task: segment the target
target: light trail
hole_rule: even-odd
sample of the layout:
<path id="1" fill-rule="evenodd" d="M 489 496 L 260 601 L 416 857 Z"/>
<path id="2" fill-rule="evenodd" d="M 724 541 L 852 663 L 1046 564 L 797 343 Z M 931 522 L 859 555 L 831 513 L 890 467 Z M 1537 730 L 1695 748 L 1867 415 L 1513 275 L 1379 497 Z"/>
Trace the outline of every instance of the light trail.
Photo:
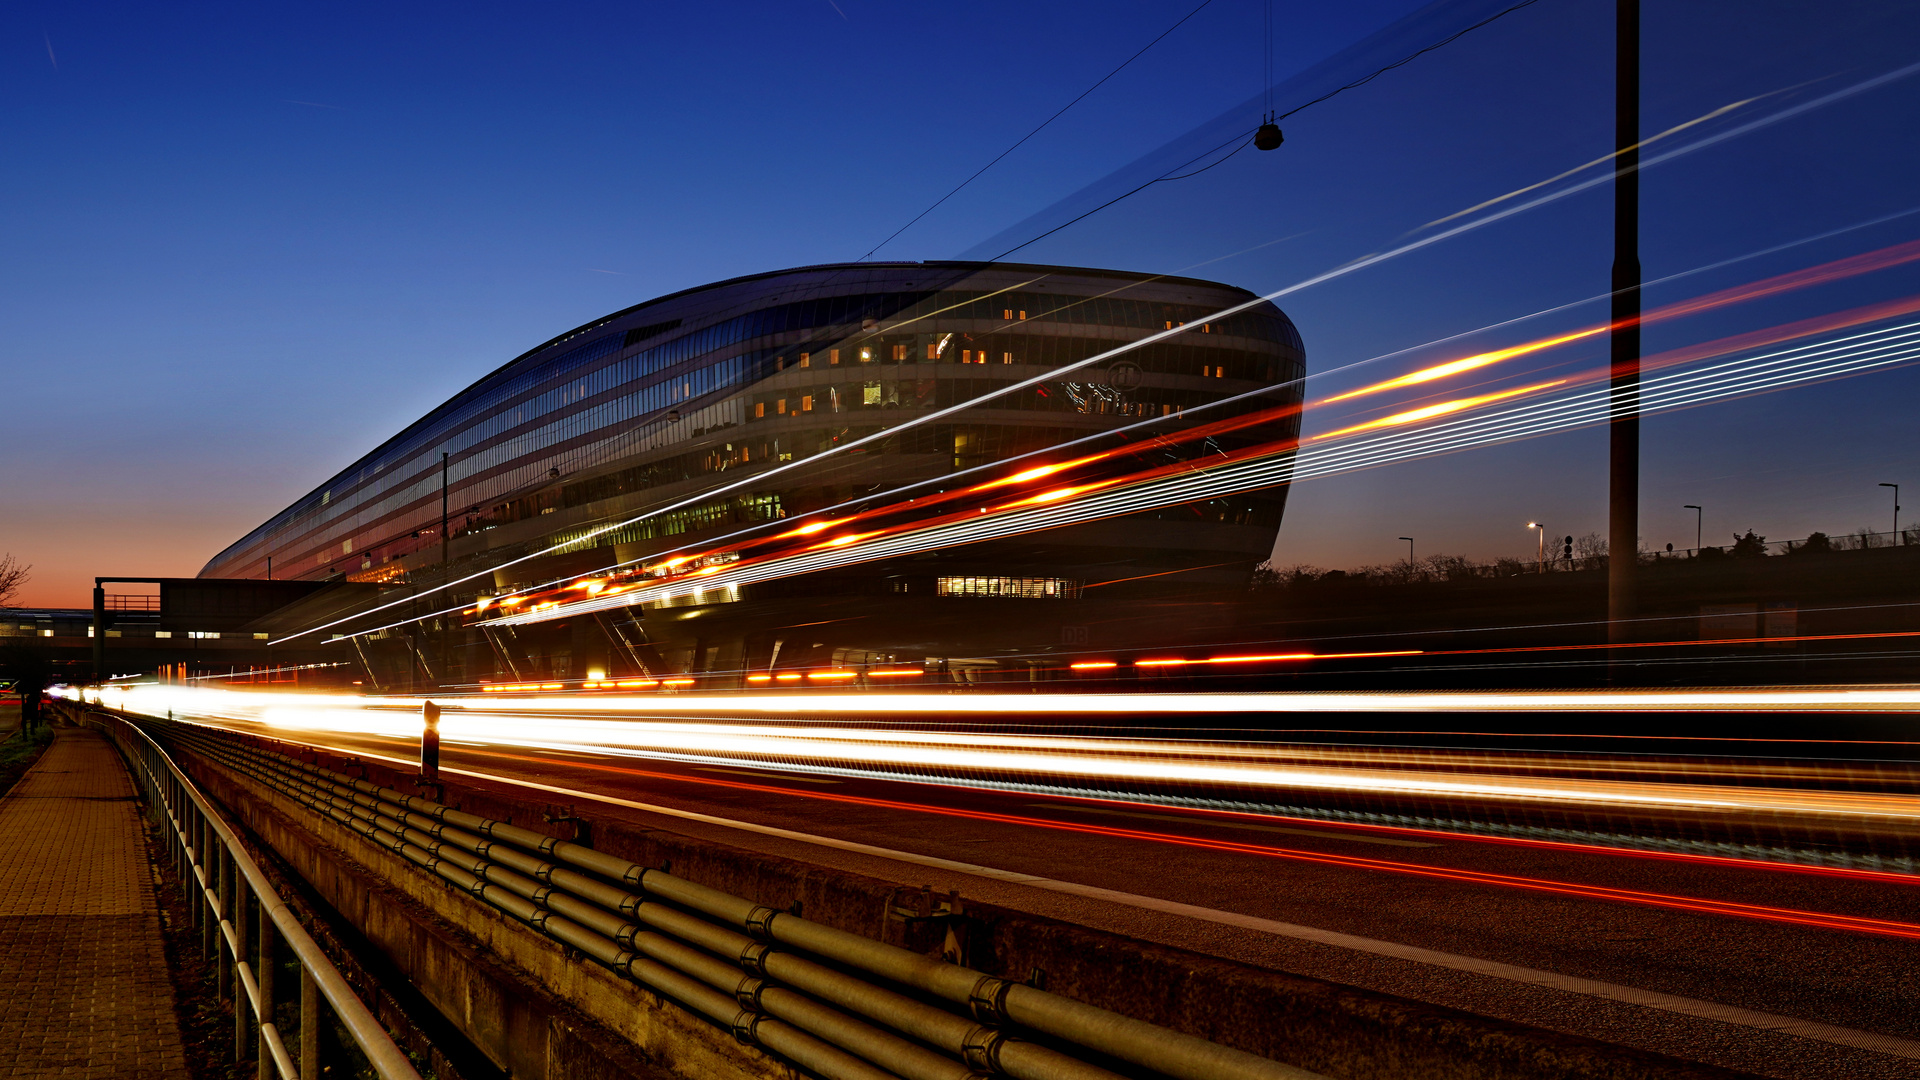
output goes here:
<path id="1" fill-rule="evenodd" d="M 1218 839 L 1188 834 L 880 798 L 627 767 L 592 761 L 570 760 L 567 767 L 656 782 L 688 783 L 768 796 L 804 798 L 820 802 L 947 817 L 1012 826 L 1198 849 L 1223 853 L 1446 881 L 1460 884 L 1659 908 L 1709 916 L 1730 917 L 1841 932 L 1920 940 L 1920 925 L 1899 921 L 1519 875 Z M 1757 863 L 1723 857 L 1674 855 L 1560 843 L 1457 835 L 1456 839 L 1575 851 L 1585 854 L 1657 858 L 1730 868 L 1761 868 L 1891 884 L 1915 884 L 1920 878 L 1883 872 Z M 1200 813 L 1167 813 L 1167 825 L 1194 824 L 1206 827 L 1209 818 L 1277 820 L 1267 815 Z M 482 755 L 552 769 L 554 761 L 511 753 L 483 744 Z M 1349 831 L 1384 832 L 1406 835 L 1449 835 L 1430 831 L 1347 827 Z M 1083 802 L 1114 804 L 1114 799 L 1077 800 L 1063 798 L 1058 802 L 1064 810 Z M 1302 823 L 1326 829 L 1327 823 L 1303 818 Z M 763 759 L 729 763 L 766 766 Z"/>
<path id="2" fill-rule="evenodd" d="M 580 767 L 652 780 L 687 782 L 770 795 L 795 796 L 820 801 L 1161 844 L 1476 885 L 1668 909 L 1697 914 L 1731 917 L 1920 941 L 1920 924 L 1564 881 L 1272 846 L 1113 826 L 834 793 L 627 768 L 582 761 Z M 1873 874 L 1871 879 L 1890 879 L 1907 885 L 1915 882 L 1897 875 Z M 1843 871 L 1836 876 L 1859 878 L 1864 874 Z M 1326 828 L 1326 822 L 1310 821 L 1317 828 Z M 520 758 L 530 763 L 551 764 L 534 759 Z"/>
<path id="3" fill-rule="evenodd" d="M 1294 455 L 1292 441 L 1247 448 L 1213 462 L 1183 462 L 1081 488 L 1076 497 L 1038 505 L 1014 504 L 867 534 L 863 542 L 741 561 L 696 585 L 677 580 L 487 620 L 481 625 L 521 625 L 686 595 L 694 589 L 743 584 L 1117 516 L 1606 422 L 1611 414 L 1611 390 L 1602 385 L 1523 405 L 1415 429 L 1312 444 Z M 1642 384 L 1642 413 L 1647 415 L 1920 360 L 1920 322 L 1907 324 L 1649 378 Z M 1883 318 L 1891 311 L 1920 309 L 1920 298 L 1908 298 L 1730 339 L 1742 343 L 1800 331 L 1807 324 L 1825 328 Z M 1724 348 L 1713 342 L 1647 358 L 1645 369 L 1670 368 Z M 1601 368 L 1577 381 L 1600 385 L 1607 375 Z"/>
<path id="4" fill-rule="evenodd" d="M 1655 307 L 1639 316 L 1638 324 L 1649 325 L 1834 282 L 1920 260 L 1920 240 L 1895 245 Z M 1422 384 L 1609 333 L 1636 320 L 1609 322 L 1429 366 L 1404 375 L 1321 400 L 1320 405 L 1336 403 L 1404 387 Z"/>
<path id="5" fill-rule="evenodd" d="M 1906 794 L 1559 776 L 1468 774 L 1439 766 L 1449 759 L 1484 763 L 1484 758 L 1389 757 L 1385 753 L 1234 742 L 856 727 L 843 721 L 800 723 L 745 719 L 753 715 L 936 717 L 999 715 L 1099 716 L 1251 714 L 1345 711 L 1764 710 L 1920 711 L 1920 689 L 1490 694 L 938 695 L 900 693 L 659 697 L 587 696 L 442 698 L 441 738 L 480 746 L 576 751 L 717 765 L 778 767 L 802 772 L 964 786 L 1035 778 L 1103 790 L 1140 790 L 1142 785 L 1258 793 L 1316 792 L 1666 814 L 1782 816 L 1866 825 L 1875 822 L 1920 825 L 1920 800 Z M 259 724 L 266 730 L 418 739 L 420 699 L 143 685 L 86 691 L 88 700 L 140 715 Z"/>
<path id="6" fill-rule="evenodd" d="M 1253 400 L 1313 378 L 1322 379 L 1383 362 L 1571 310 L 1608 298 L 1612 293 L 1602 293 L 1354 362 L 1306 376 L 1204 403 L 1185 410 L 1186 416 Z M 1165 423 L 1168 417 L 1152 417 L 1109 430 L 1098 432 L 1049 447 L 1020 454 L 1001 462 L 975 466 L 944 476 L 902 485 L 881 493 L 879 497 L 895 497 L 976 474 L 996 470 L 1007 464 L 1149 430 Z M 1912 207 L 1650 280 L 1642 288 L 1673 282 L 1884 224 L 1920 213 L 1920 207 Z M 675 565 L 692 556 L 672 557 L 691 548 L 750 542 L 748 538 L 763 534 L 778 523 L 759 523 L 696 544 L 671 549 L 645 558 L 670 557 L 661 565 Z M 864 495 L 814 511 L 816 515 L 827 515 L 871 502 L 875 495 Z M 405 625 L 417 618 L 408 618 L 342 635 L 349 638 Z M 607 574 L 644 562 L 644 558 L 615 563 L 593 570 L 590 574 Z M 565 585 L 570 578 L 561 578 L 522 588 L 523 595 Z M 426 613 L 416 619 L 438 618 L 461 611 L 461 604 Z M 832 521 L 817 521 L 804 527 L 808 533 L 832 526 Z M 525 599 L 524 595 L 493 599 L 500 604 L 516 604 Z M 1236 431 L 1247 424 L 1228 420 Z M 1038 475 L 1057 471 L 1048 465 Z M 394 605 L 390 604 L 360 614 L 365 615 Z M 1030 468 L 1022 477 L 1029 478 L 1036 473 Z M 925 496 L 908 502 L 924 502 Z"/>
<path id="7" fill-rule="evenodd" d="M 771 476 L 812 465 L 825 458 L 892 437 L 905 430 L 929 424 L 972 407 L 1029 388 L 1175 336 L 1202 322 L 1216 321 L 1412 253 L 1612 181 L 1609 175 L 1588 179 L 1379 252 L 1358 258 L 1238 305 L 1230 306 L 1203 319 L 1160 331 L 1031 378 L 989 390 L 966 401 L 888 427 L 817 454 L 634 516 L 594 528 L 562 546 L 574 546 L 618 529 L 763 481 Z M 1920 62 L 1892 69 L 1840 89 L 1640 160 L 1637 169 L 1644 170 L 1819 109 L 1920 73 Z M 343 625 L 376 612 L 417 602 L 417 596 L 408 596 L 281 637 L 285 642 Z M 553 553 L 545 548 L 440 585 L 440 590 L 489 576 L 501 569 Z"/>

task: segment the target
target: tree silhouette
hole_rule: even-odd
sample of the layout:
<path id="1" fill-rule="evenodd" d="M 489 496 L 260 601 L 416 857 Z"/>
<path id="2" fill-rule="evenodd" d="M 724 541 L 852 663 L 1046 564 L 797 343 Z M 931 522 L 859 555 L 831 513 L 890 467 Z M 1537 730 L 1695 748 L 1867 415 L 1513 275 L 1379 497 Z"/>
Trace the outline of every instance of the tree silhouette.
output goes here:
<path id="1" fill-rule="evenodd" d="M 1823 554 L 1832 552 L 1834 548 L 1831 538 L 1823 532 L 1813 532 L 1800 544 L 1792 549 L 1792 554 Z"/>
<path id="2" fill-rule="evenodd" d="M 9 605 L 17 592 L 29 579 L 30 565 L 21 564 L 11 553 L 0 554 L 0 608 Z"/>

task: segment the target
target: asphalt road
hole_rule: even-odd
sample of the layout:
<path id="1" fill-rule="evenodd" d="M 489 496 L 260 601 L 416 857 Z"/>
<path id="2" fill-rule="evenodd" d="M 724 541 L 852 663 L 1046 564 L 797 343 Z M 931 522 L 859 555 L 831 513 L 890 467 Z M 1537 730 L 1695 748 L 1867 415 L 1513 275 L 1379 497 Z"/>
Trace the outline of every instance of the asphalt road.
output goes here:
<path id="1" fill-rule="evenodd" d="M 1920 1076 L 1920 878 L 1831 874 L 1288 818 L 1219 814 L 1148 804 L 790 771 L 762 764 L 688 763 L 599 750 L 478 745 L 444 742 L 441 767 L 474 780 L 528 786 L 599 816 L 913 884 L 1218 956 L 1777 1078 L 1855 1080 Z M 414 759 L 411 741 L 385 736 L 276 731 L 272 734 L 348 753 Z M 1887 920 L 1889 934 L 1817 923 Z"/>

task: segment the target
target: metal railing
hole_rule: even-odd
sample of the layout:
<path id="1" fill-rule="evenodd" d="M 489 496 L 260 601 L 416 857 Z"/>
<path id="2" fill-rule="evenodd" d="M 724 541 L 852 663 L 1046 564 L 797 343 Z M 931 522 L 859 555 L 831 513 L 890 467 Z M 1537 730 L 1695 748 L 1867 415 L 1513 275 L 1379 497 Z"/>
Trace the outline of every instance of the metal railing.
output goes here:
<path id="1" fill-rule="evenodd" d="M 144 795 L 149 814 L 164 835 L 173 869 L 189 893 L 203 958 L 215 956 L 217 996 L 233 1003 L 235 1061 L 245 1061 L 251 1048 L 258 1080 L 319 1080 L 327 1067 L 321 1041 L 322 999 L 381 1080 L 420 1080 L 419 1074 L 279 896 L 220 814 L 159 745 L 137 726 L 111 714 L 95 711 L 87 713 L 121 748 Z M 275 976 L 283 945 L 299 964 L 298 1067 L 274 1018 L 280 995 Z"/>
<path id="2" fill-rule="evenodd" d="M 1117 1074 L 1078 1055 L 1115 1061 L 1179 1080 L 1324 1080 L 1320 1075 L 821 924 L 572 843 L 341 774 L 187 724 L 168 724 L 164 736 L 230 772 L 261 785 L 401 856 L 459 890 L 729 1030 L 741 1043 L 758 1046 L 827 1080 L 977 1080 L 995 1074 L 1022 1080 L 1118 1080 Z M 1020 1037 L 1036 1033 L 1053 1047 Z"/>

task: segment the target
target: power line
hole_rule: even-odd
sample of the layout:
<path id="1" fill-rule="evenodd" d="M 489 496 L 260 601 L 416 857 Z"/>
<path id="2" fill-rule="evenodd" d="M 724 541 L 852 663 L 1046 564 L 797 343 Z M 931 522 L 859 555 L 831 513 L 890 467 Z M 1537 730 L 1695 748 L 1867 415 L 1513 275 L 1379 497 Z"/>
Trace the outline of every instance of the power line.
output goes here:
<path id="1" fill-rule="evenodd" d="M 1274 114 L 1272 110 L 1271 45 L 1271 24 L 1269 20 L 1268 61 L 1267 122 L 1274 123 L 1345 92 L 1368 84 L 1379 76 L 1403 66 L 1507 15 L 1538 2 L 1538 0 L 1521 0 L 1511 6 L 1379 69 L 1364 77 L 1339 87 L 1283 113 Z M 1159 183 L 1183 179 L 1200 174 L 1232 157 L 1245 147 L 1245 142 L 1221 159 L 1193 172 L 1176 175 L 1161 174 L 1069 220 L 995 256 L 990 261 L 997 261 Z M 1169 173 L 1185 168 L 1239 140 L 1251 141 L 1253 132 L 1243 132 L 1175 167 Z"/>
<path id="2" fill-rule="evenodd" d="M 967 186 L 1015 150 L 1028 141 L 1093 92 L 1210 4 L 1213 0 L 1203 0 L 1200 4 L 1043 122 L 991 160 L 973 174 L 874 247 L 856 261 L 863 262 Z"/>

